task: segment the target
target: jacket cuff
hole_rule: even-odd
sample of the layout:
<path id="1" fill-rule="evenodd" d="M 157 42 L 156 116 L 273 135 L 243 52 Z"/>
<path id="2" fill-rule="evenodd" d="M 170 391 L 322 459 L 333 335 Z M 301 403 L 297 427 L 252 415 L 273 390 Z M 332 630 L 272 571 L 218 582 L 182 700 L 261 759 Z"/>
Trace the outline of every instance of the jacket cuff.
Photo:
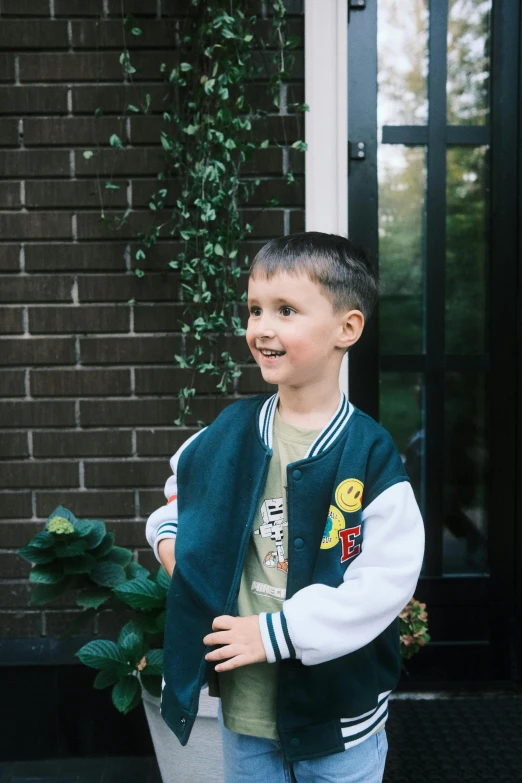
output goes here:
<path id="1" fill-rule="evenodd" d="M 160 541 L 166 538 L 176 538 L 177 532 L 177 521 L 170 521 L 164 523 L 159 526 L 156 535 L 154 542 L 153 549 L 157 560 L 161 563 L 161 560 L 159 556 L 158 548 Z"/>
<path id="2" fill-rule="evenodd" d="M 277 613 L 259 613 L 259 619 L 260 629 L 263 643 L 265 650 L 267 662 L 272 663 L 288 658 L 297 658 L 295 649 L 290 637 L 286 619 L 282 610 Z"/>

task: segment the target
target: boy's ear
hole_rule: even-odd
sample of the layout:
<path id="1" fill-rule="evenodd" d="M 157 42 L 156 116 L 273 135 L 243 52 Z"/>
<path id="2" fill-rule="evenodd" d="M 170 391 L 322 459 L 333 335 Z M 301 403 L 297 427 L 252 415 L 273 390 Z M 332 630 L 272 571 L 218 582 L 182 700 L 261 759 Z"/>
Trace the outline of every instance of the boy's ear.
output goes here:
<path id="1" fill-rule="evenodd" d="M 341 316 L 341 331 L 337 342 L 337 346 L 346 350 L 358 341 L 364 328 L 364 316 L 360 310 L 349 310 Z"/>

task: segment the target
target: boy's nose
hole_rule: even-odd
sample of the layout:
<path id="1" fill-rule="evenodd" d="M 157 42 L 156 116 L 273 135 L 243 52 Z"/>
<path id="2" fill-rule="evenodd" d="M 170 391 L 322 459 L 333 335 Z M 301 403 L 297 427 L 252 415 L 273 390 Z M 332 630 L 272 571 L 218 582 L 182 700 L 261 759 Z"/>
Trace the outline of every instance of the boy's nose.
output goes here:
<path id="1" fill-rule="evenodd" d="M 271 337 L 275 336 L 275 332 L 271 325 L 269 321 L 262 319 L 256 324 L 255 333 L 257 337 Z"/>

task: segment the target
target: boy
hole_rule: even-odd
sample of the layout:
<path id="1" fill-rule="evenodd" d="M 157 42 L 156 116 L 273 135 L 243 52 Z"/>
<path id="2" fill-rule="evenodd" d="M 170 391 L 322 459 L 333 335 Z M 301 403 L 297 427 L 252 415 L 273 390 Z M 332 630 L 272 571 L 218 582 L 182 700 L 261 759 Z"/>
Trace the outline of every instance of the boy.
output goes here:
<path id="1" fill-rule="evenodd" d="M 167 600 L 162 716 L 185 745 L 198 709 L 199 691 L 208 679 L 211 695 L 221 695 L 219 719 L 222 732 L 226 783 L 282 783 L 290 780 L 347 783 L 377 783 L 382 780 L 387 747 L 385 725 L 388 698 L 400 675 L 398 615 L 413 594 L 422 565 L 424 532 L 421 516 L 399 453 L 386 430 L 348 401 L 338 388 L 342 356 L 359 338 L 377 300 L 377 282 L 365 255 L 344 237 L 307 231 L 268 242 L 254 258 L 249 277 L 247 342 L 266 382 L 277 385 L 277 393 L 241 400 L 226 408 L 210 426 L 192 436 L 171 459 L 173 474 L 166 483 L 167 505 L 153 513 L 147 523 L 147 539 L 172 578 Z"/>

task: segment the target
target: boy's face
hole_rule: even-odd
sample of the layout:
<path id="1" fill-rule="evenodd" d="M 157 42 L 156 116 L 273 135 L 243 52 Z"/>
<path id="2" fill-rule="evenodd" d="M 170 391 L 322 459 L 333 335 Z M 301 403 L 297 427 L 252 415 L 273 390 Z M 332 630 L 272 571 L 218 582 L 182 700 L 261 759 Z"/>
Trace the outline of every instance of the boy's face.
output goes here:
<path id="1" fill-rule="evenodd" d="M 256 362 L 260 366 L 264 380 L 269 383 L 297 388 L 322 382 L 331 374 L 337 377 L 344 350 L 358 339 L 362 331 L 364 320 L 360 311 L 354 310 L 335 314 L 331 302 L 319 286 L 305 274 L 293 275 L 281 272 L 268 279 L 262 274 L 249 278 L 248 291 L 249 318 L 246 336 L 247 342 Z"/>

